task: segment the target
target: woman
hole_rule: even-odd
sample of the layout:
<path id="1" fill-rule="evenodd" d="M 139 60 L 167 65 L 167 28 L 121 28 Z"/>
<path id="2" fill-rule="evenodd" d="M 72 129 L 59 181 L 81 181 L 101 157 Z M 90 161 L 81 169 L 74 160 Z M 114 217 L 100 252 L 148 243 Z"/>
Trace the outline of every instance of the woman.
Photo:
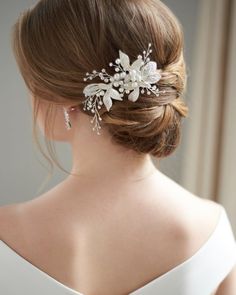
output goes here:
<path id="1" fill-rule="evenodd" d="M 41 0 L 34 6 L 22 13 L 13 28 L 13 49 L 23 77 L 29 90 L 34 117 L 34 123 L 38 125 L 47 140 L 68 142 L 72 147 L 73 164 L 69 176 L 54 188 L 30 201 L 0 207 L 0 293 L 6 295 L 37 294 L 63 295 L 67 294 L 102 295 L 140 294 L 183 295 L 236 294 L 235 270 L 236 258 L 235 239 L 224 207 L 212 201 L 203 199 L 187 191 L 158 170 L 151 160 L 151 156 L 161 159 L 173 153 L 180 140 L 181 119 L 187 116 L 187 108 L 182 98 L 186 84 L 182 29 L 177 19 L 165 5 L 157 0 L 60 0 Z"/>

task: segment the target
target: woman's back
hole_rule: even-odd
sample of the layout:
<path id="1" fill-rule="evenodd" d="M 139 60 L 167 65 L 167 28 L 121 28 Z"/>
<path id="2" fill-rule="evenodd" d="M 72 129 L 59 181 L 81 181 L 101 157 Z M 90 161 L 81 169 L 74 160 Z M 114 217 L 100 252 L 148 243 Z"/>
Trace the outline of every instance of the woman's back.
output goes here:
<path id="1" fill-rule="evenodd" d="M 120 184 L 119 191 L 111 190 L 112 183 L 107 189 L 96 187 L 96 191 L 82 182 L 75 187 L 72 178 L 62 183 L 44 195 L 29 202 L 3 207 L 0 212 L 0 238 L 20 255 L 59 282 L 86 295 L 98 294 L 128 294 L 166 273 L 192 256 L 202 247 L 209 238 L 218 224 L 222 207 L 212 201 L 200 199 L 192 195 L 162 174 L 158 172 L 147 179 L 128 186 Z"/>

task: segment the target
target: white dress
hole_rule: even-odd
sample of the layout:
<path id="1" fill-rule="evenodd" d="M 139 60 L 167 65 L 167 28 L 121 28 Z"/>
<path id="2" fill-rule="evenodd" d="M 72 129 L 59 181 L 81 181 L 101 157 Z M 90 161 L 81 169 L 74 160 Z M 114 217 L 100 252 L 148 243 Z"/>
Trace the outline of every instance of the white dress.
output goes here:
<path id="1" fill-rule="evenodd" d="M 221 205 L 222 208 L 220 218 L 213 232 L 201 248 L 192 256 L 174 268 L 131 293 L 129 295 L 210 295 L 230 272 L 236 264 L 236 244 L 231 225 L 224 207 Z M 55 279 L 32 264 L 17 253 L 5 243 L 0 240 L 0 294 L 5 295 L 83 295 L 87 295 L 78 292 L 66 286 Z"/>

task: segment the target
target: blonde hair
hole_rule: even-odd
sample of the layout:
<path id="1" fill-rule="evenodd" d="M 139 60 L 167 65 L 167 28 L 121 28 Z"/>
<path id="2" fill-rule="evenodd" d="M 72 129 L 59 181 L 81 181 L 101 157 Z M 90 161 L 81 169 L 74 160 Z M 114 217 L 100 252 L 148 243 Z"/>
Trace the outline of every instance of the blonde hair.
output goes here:
<path id="1" fill-rule="evenodd" d="M 13 26 L 13 50 L 22 75 L 28 88 L 34 97 L 34 137 L 36 138 L 35 128 L 38 109 L 41 101 L 45 100 L 50 103 L 45 122 L 45 129 L 52 129 L 53 105 L 58 104 L 78 105 L 84 113 L 82 101 L 84 100 L 83 90 L 87 83 L 83 80 L 86 72 L 91 72 L 95 69 L 100 70 L 105 67 L 109 73 L 108 63 L 117 59 L 119 49 L 126 53 L 133 61 L 151 42 L 152 46 L 152 58 L 163 73 L 162 78 L 158 83 L 161 89 L 167 92 L 159 97 L 153 95 L 145 96 L 143 93 L 135 103 L 126 100 L 114 102 L 112 108 L 109 112 L 101 108 L 100 114 L 104 125 L 108 130 L 115 142 L 141 153 L 149 153 L 155 157 L 162 158 L 171 154 L 176 148 L 180 140 L 181 118 L 187 116 L 187 107 L 182 99 L 186 85 L 186 78 L 185 63 L 183 55 L 183 33 L 180 23 L 170 10 L 161 1 L 155 0 L 59 0 L 41 0 L 34 6 L 24 11 Z M 49 153 L 52 160 L 64 170 L 57 161 L 51 144 L 46 140 Z M 49 157 L 44 154 L 48 161 L 52 163 Z M 91 112 L 87 112 L 87 116 L 91 116 Z"/>

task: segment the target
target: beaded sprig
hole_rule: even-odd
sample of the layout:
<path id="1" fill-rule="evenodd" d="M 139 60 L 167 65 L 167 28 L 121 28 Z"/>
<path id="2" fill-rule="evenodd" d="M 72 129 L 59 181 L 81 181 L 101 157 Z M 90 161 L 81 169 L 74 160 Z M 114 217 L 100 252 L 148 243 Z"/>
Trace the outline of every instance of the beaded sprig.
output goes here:
<path id="1" fill-rule="evenodd" d="M 101 129 L 100 122 L 102 119 L 99 113 L 99 111 L 104 103 L 107 111 L 110 111 L 113 101 L 111 100 L 117 100 L 122 101 L 125 94 L 128 94 L 128 100 L 135 102 L 139 97 L 140 93 L 145 94 L 145 90 L 148 96 L 152 93 L 159 97 L 161 92 L 166 92 L 164 91 L 160 91 L 157 85 L 151 85 L 158 82 L 161 78 L 161 70 L 157 68 L 157 64 L 148 57 L 152 51 L 151 47 L 151 43 L 149 43 L 147 51 L 143 51 L 143 55 L 138 55 L 136 60 L 130 65 L 130 61 L 129 56 L 120 50 L 119 51 L 119 57 L 115 61 L 114 65 L 111 61 L 109 64 L 110 67 L 114 67 L 116 72 L 113 76 L 109 75 L 105 69 L 102 69 L 100 73 L 95 70 L 90 74 L 87 72 L 84 81 L 91 80 L 98 76 L 103 82 L 103 83 L 90 84 L 85 87 L 83 91 L 86 98 L 83 102 L 84 106 L 83 110 L 89 110 L 94 115 L 91 121 L 94 124 L 93 131 L 97 130 L 97 135 L 101 135 L 99 131 Z"/>

